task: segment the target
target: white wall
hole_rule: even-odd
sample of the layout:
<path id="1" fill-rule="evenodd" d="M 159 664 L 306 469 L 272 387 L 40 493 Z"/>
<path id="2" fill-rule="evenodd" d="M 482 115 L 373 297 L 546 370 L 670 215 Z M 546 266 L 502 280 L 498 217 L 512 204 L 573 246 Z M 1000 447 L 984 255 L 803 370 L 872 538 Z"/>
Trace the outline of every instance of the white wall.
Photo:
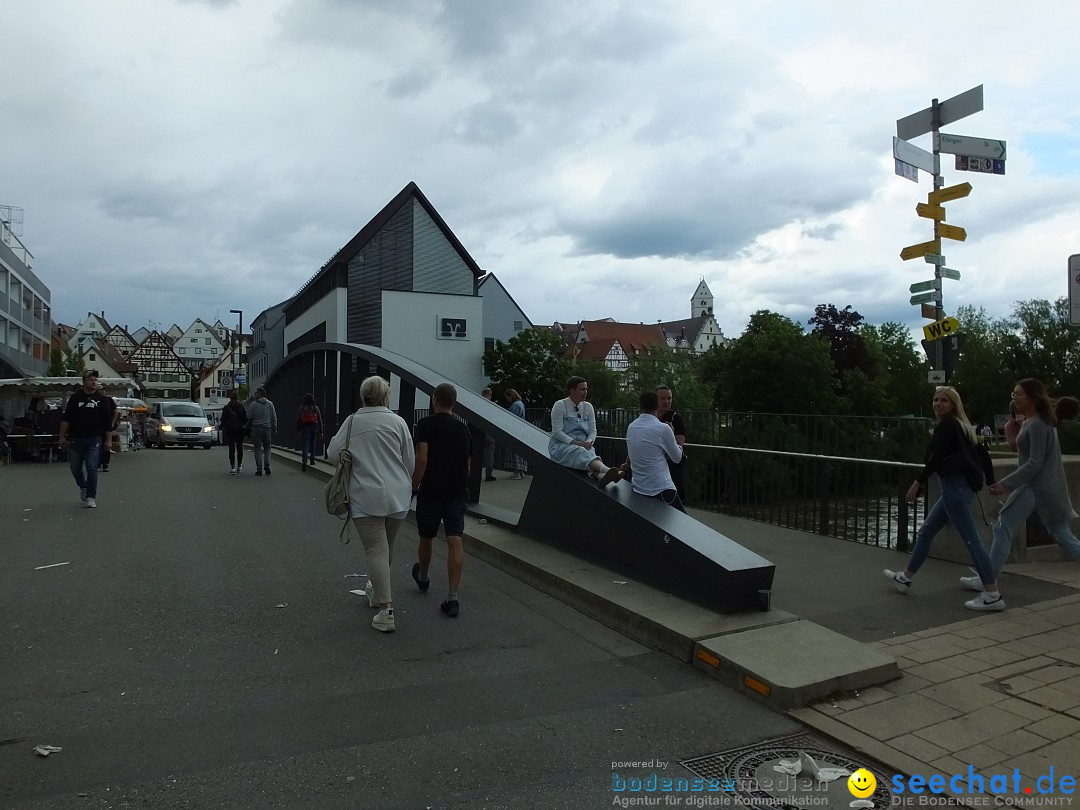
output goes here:
<path id="1" fill-rule="evenodd" d="M 296 320 L 286 326 L 284 330 L 284 350 L 287 356 L 289 343 L 325 321 L 326 325 L 326 342 L 346 342 L 347 330 L 347 292 L 346 288 L 335 288 L 332 292 L 322 298 Z M 271 359 L 271 368 L 275 364 L 275 360 Z"/>
<path id="2" fill-rule="evenodd" d="M 407 292 L 384 290 L 382 294 L 382 324 L 381 347 L 403 355 L 434 370 L 457 387 L 479 392 L 484 384 L 482 364 L 483 344 L 483 299 L 475 296 Z M 467 326 L 467 339 L 438 339 L 437 319 L 441 317 L 465 319 Z M 418 396 L 417 407 L 424 407 L 423 396 Z"/>

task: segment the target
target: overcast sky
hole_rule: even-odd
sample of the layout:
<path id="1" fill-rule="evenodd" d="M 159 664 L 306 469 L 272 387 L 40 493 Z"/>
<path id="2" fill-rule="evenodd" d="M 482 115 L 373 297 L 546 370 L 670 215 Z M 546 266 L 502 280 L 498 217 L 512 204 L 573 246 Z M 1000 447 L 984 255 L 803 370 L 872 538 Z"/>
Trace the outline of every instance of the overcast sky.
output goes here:
<path id="1" fill-rule="evenodd" d="M 416 182 L 482 268 L 497 275 L 534 323 L 603 318 L 645 322 L 689 317 L 689 298 L 702 277 L 714 291 L 719 324 L 730 337 L 742 332 L 752 311 L 768 307 L 805 323 L 817 303 L 850 304 L 871 322 L 921 323 L 907 285 L 931 277 L 929 264 L 898 259 L 902 246 L 931 239 L 933 225 L 913 212 L 932 185 L 925 174 L 918 185 L 894 175 L 891 148 L 897 119 L 983 83 L 986 109 L 945 131 L 1008 141 L 1006 176 L 957 172 L 944 157 L 946 184 L 971 181 L 972 195 L 947 205 L 949 222 L 968 229 L 966 243 L 945 242 L 944 254 L 963 279 L 945 282 L 945 309 L 969 302 L 1004 316 L 1016 299 L 1067 295 L 1066 256 L 1080 252 L 1080 90 L 1076 62 L 1080 7 L 1059 0 L 871 3 L 817 0 L 639 0 L 1 0 L 0 5 L 0 204 L 24 208 L 23 240 L 34 256 L 34 270 L 51 289 L 55 320 L 75 324 L 91 309 L 133 329 L 149 322 L 187 326 L 195 317 L 235 324 L 229 309 L 243 309 L 245 320 L 292 294 L 411 180 Z M 913 141 L 930 150 L 929 135 Z"/>

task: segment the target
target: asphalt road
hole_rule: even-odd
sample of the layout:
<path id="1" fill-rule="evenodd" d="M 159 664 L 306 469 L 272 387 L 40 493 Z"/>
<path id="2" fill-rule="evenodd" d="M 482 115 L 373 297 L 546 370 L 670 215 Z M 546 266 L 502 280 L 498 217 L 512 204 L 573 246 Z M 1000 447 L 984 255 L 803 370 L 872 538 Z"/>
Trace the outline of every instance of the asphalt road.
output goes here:
<path id="1" fill-rule="evenodd" d="M 357 539 L 345 547 L 337 542 L 338 523 L 323 512 L 321 482 L 280 465 L 268 479 L 251 473 L 230 477 L 225 449 L 123 453 L 101 477 L 98 509 L 84 509 L 65 464 L 23 464 L 0 467 L 0 806 L 24 808 L 137 807 L 591 808 L 612 806 L 612 762 L 658 760 L 685 776 L 677 761 L 800 731 L 795 723 L 735 693 L 684 663 L 647 649 L 491 567 L 467 559 L 458 619 L 448 619 L 438 611 L 445 584 L 443 549 L 437 545 L 432 590 L 421 596 L 409 577 L 417 537 L 411 523 L 401 532 L 393 575 L 398 632 L 385 635 L 372 630 L 367 602 L 348 591 L 363 586 L 364 556 Z M 39 743 L 64 750 L 42 759 L 31 751 Z M 650 772 L 620 767 L 620 775 Z"/>

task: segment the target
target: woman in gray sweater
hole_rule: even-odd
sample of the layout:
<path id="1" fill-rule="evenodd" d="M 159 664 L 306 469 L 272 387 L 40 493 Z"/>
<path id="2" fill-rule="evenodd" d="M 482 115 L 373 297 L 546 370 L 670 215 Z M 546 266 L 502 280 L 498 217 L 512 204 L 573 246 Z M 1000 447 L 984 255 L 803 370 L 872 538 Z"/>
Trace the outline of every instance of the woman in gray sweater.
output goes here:
<path id="1" fill-rule="evenodd" d="M 1057 421 L 1045 388 L 1038 379 L 1028 378 L 1018 381 L 1012 393 L 1012 398 L 1024 420 L 1017 439 L 1018 469 L 989 488 L 994 496 L 1008 495 L 993 526 L 993 540 L 990 557 L 995 574 L 1000 572 L 1010 554 L 1013 536 L 1025 522 L 1033 510 L 1037 510 L 1049 534 L 1075 559 L 1080 560 L 1080 542 L 1068 524 L 1077 514 L 1072 508 L 1057 435 L 1054 428 Z M 960 578 L 965 587 L 981 589 L 979 576 Z"/>

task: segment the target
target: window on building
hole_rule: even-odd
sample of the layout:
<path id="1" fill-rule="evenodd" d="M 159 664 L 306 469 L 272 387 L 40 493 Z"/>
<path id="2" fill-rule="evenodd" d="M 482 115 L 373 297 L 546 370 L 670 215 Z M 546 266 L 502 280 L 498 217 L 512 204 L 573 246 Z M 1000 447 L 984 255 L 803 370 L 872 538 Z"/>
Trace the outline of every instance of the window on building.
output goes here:
<path id="1" fill-rule="evenodd" d="M 207 387 L 203 390 L 205 391 L 204 396 L 208 398 L 214 395 L 213 394 L 214 389 L 210 387 Z"/>
<path id="2" fill-rule="evenodd" d="M 184 347 L 180 347 L 179 346 L 178 351 L 180 355 L 185 355 L 186 353 L 186 348 Z"/>
<path id="3" fill-rule="evenodd" d="M 197 334 L 201 334 L 203 330 L 200 328 L 196 328 L 195 331 Z"/>
<path id="4" fill-rule="evenodd" d="M 148 380 L 151 382 L 158 382 L 160 379 L 160 375 L 157 373 L 150 373 L 148 376 Z"/>
<path id="5" fill-rule="evenodd" d="M 514 322 L 513 328 L 515 332 L 520 332 L 523 328 L 523 323 L 520 319 Z"/>
<path id="6" fill-rule="evenodd" d="M 169 398 L 171 393 L 169 389 L 163 389 L 161 393 L 162 394 L 162 398 Z"/>
<path id="7" fill-rule="evenodd" d="M 218 353 L 218 349 L 216 348 L 211 348 L 210 350 L 210 354 L 216 356 Z"/>
<path id="8" fill-rule="evenodd" d="M 197 355 L 201 355 L 202 353 L 202 348 L 196 348 L 195 350 L 195 354 Z"/>
<path id="9" fill-rule="evenodd" d="M 495 346 L 495 338 L 484 338 L 484 351 L 490 351 L 494 350 Z"/>
<path id="10" fill-rule="evenodd" d="M 198 339 L 196 338 L 191 338 L 189 339 L 191 343 L 198 343 Z"/>
<path id="11" fill-rule="evenodd" d="M 96 361 L 96 357 L 94 353 L 90 353 L 89 356 L 89 360 L 92 362 Z"/>
<path id="12" fill-rule="evenodd" d="M 211 338 L 207 337 L 206 339 L 205 337 L 205 345 L 209 346 L 210 344 L 211 346 Z"/>

